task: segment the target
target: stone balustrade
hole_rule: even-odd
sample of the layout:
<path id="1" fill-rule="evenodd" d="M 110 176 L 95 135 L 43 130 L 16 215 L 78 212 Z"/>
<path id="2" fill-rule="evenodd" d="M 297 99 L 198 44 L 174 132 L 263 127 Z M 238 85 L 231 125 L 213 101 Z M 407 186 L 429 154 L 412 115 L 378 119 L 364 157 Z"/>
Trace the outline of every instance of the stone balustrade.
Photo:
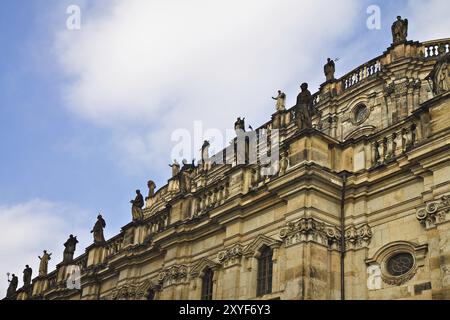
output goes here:
<path id="1" fill-rule="evenodd" d="M 393 159 L 394 159 L 414 147 L 418 140 L 417 129 L 416 123 L 412 122 L 407 122 L 395 130 L 376 138 L 376 140 L 372 143 L 373 157 L 373 166 L 381 165 L 388 162 Z"/>
<path id="2" fill-rule="evenodd" d="M 341 78 L 343 85 L 343 89 L 346 90 L 361 82 L 363 80 L 373 76 L 377 74 L 381 69 L 381 62 L 379 57 L 364 64 Z"/>
<path id="3" fill-rule="evenodd" d="M 449 52 L 450 50 L 450 39 L 439 39 L 441 40 L 436 40 L 422 43 L 422 47 L 421 52 L 423 53 L 423 57 L 428 58 L 436 58 L 440 56 Z"/>
<path id="4" fill-rule="evenodd" d="M 147 225 L 146 233 L 147 237 L 152 236 L 164 230 L 169 226 L 170 222 L 170 210 L 166 210 L 152 216 L 148 224 Z"/>
<path id="5" fill-rule="evenodd" d="M 217 207 L 221 205 L 228 199 L 229 195 L 229 180 L 224 180 L 222 181 L 218 181 L 214 186 L 210 187 L 202 192 L 195 199 L 194 204 L 193 217 L 196 217 L 207 211 Z"/>
<path id="6" fill-rule="evenodd" d="M 105 247 L 105 256 L 108 257 L 112 256 L 118 253 L 123 247 L 124 236 L 122 235 L 117 237 L 116 237 L 108 241 Z"/>

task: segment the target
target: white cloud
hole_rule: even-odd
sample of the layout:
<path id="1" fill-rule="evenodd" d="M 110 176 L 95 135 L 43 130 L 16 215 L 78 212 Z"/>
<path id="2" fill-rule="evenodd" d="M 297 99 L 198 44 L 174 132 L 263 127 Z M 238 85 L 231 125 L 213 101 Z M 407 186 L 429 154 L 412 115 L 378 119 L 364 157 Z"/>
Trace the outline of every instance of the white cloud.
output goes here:
<path id="1" fill-rule="evenodd" d="M 409 20 L 410 31 L 409 34 L 409 38 L 418 41 L 424 41 L 450 37 L 449 36 L 450 24 L 450 20 L 448 17 L 448 13 L 450 10 L 450 3 L 446 0 L 409 0 L 405 15 Z"/>
<path id="2" fill-rule="evenodd" d="M 114 141 L 119 151 L 121 161 L 130 167 L 143 166 L 147 169 L 163 166 L 169 160 L 171 131 L 177 128 L 191 129 L 194 120 L 202 120 L 205 128 L 231 128 L 237 116 L 245 116 L 254 127 L 268 120 L 274 108 L 271 98 L 280 87 L 289 93 L 289 103 L 294 103 L 299 84 L 304 81 L 312 83 L 311 90 L 315 91 L 319 83 L 323 81 L 322 66 L 334 46 L 355 31 L 356 14 L 366 14 L 358 0 L 344 0 L 329 10 L 331 1 L 257 0 L 238 1 L 176 0 L 168 1 L 124 0 L 112 2 L 106 12 L 104 7 L 84 14 L 82 28 L 79 32 L 63 32 L 58 35 L 56 43 L 58 58 L 63 71 L 74 80 L 65 90 L 66 101 L 72 111 L 94 123 L 112 128 Z"/>
<path id="3" fill-rule="evenodd" d="M 42 256 L 42 251 L 45 249 L 52 253 L 52 258 L 49 265 L 49 272 L 54 270 L 56 264 L 62 261 L 63 244 L 70 234 L 77 235 L 79 242 L 75 255 L 77 256 L 83 253 L 86 246 L 90 243 L 91 239 L 89 226 L 86 225 L 86 221 L 90 221 L 85 211 L 76 208 L 39 199 L 35 199 L 24 203 L 12 205 L 0 205 L 0 224 L 1 228 L 0 237 L 0 298 L 4 297 L 8 286 L 6 272 L 13 273 L 19 277 L 19 288 L 23 284 L 22 279 L 24 266 L 28 264 L 33 270 L 33 278 L 37 276 L 39 263 L 38 256 Z"/>

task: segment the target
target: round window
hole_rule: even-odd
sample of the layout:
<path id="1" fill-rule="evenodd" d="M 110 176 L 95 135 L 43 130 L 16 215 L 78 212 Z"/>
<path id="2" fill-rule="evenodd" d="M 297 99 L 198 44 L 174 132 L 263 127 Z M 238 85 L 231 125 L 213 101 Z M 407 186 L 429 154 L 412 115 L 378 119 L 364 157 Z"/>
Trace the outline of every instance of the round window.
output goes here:
<path id="1" fill-rule="evenodd" d="M 368 114 L 368 110 L 366 106 L 364 104 L 360 104 L 355 108 L 354 117 L 356 123 L 359 123 L 363 122 L 366 118 Z"/>
<path id="2" fill-rule="evenodd" d="M 409 253 L 400 253 L 391 257 L 387 262 L 387 271 L 393 276 L 400 276 L 405 274 L 411 270 L 413 268 L 414 264 L 414 257 Z"/>

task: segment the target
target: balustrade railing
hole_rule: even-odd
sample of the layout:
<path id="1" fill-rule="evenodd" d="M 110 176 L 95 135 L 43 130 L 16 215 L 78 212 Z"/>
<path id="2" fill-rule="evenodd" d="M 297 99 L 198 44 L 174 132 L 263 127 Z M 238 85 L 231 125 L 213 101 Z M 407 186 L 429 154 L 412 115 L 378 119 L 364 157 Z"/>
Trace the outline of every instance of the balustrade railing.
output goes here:
<path id="1" fill-rule="evenodd" d="M 342 77 L 343 89 L 346 90 L 361 82 L 361 81 L 365 79 L 373 76 L 377 74 L 381 69 L 381 63 L 380 58 L 376 58 L 366 63 Z"/>
<path id="2" fill-rule="evenodd" d="M 423 45 L 422 51 L 425 58 L 436 58 L 449 52 L 450 52 L 450 39 L 439 39 L 441 40 L 436 40 L 425 42 L 421 45 Z"/>
<path id="3" fill-rule="evenodd" d="M 377 138 L 372 144 L 373 156 L 373 166 L 381 165 L 388 162 L 393 159 L 401 155 L 413 147 L 414 147 L 417 142 L 417 124 L 409 122 L 401 126 L 397 129 Z"/>

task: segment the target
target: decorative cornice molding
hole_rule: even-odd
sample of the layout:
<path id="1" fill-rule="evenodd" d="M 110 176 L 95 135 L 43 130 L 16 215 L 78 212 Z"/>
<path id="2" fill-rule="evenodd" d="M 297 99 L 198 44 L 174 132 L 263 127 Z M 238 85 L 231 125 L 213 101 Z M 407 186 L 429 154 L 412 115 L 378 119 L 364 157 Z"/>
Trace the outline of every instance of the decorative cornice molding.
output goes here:
<path id="1" fill-rule="evenodd" d="M 244 249 L 240 243 L 238 243 L 234 245 L 225 249 L 225 250 L 219 252 L 217 256 L 218 261 L 224 266 L 229 266 L 240 262 L 240 260 L 243 254 Z"/>
<path id="2" fill-rule="evenodd" d="M 345 240 L 347 249 L 356 249 L 369 246 L 369 245 L 373 235 L 371 227 L 367 224 L 364 224 L 357 227 L 354 225 L 352 225 L 345 230 Z"/>
<path id="3" fill-rule="evenodd" d="M 450 195 L 443 195 L 439 200 L 427 202 L 424 207 L 417 209 L 416 213 L 416 217 L 419 221 L 426 229 L 430 229 L 435 227 L 436 225 L 441 224 L 449 220 L 448 215 L 450 212 Z"/>
<path id="4" fill-rule="evenodd" d="M 331 249 L 340 249 L 341 230 L 337 226 L 323 222 L 313 218 L 303 218 L 295 222 L 288 222 L 285 227 L 280 230 L 279 236 L 284 242 L 287 247 L 302 242 L 315 242 L 328 247 Z M 345 229 L 345 240 L 347 249 L 357 249 L 367 247 L 370 243 L 372 236 L 372 229 L 367 223 L 359 226 L 351 225 Z"/>
<path id="5" fill-rule="evenodd" d="M 158 281 L 161 285 L 168 286 L 182 281 L 187 279 L 188 269 L 189 268 L 185 265 L 174 265 L 167 268 L 165 268 L 160 272 L 158 277 Z"/>
<path id="6" fill-rule="evenodd" d="M 202 258 L 201 260 L 194 264 L 195 265 L 191 268 L 190 275 L 192 278 L 201 277 L 203 276 L 203 271 L 207 268 L 214 270 L 218 269 L 221 265 L 217 263 L 206 258 Z"/>
<path id="7" fill-rule="evenodd" d="M 341 237 L 341 233 L 338 227 L 320 221 L 313 218 L 303 218 L 295 222 L 288 222 L 285 227 L 280 230 L 279 236 L 283 241 L 286 246 L 291 246 L 298 243 L 305 242 L 314 242 L 337 249 L 339 248 L 339 241 Z"/>

